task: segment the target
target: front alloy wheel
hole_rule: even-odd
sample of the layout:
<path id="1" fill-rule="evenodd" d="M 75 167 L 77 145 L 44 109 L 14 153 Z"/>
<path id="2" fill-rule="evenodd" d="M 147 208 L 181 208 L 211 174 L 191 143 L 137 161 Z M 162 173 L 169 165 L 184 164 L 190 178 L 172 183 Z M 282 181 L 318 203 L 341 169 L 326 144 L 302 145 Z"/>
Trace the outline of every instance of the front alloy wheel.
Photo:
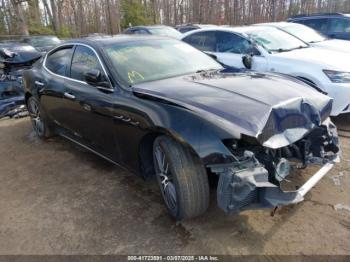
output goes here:
<path id="1" fill-rule="evenodd" d="M 171 214 L 176 215 L 177 211 L 177 195 L 174 182 L 173 177 L 169 168 L 169 163 L 167 159 L 163 150 L 160 145 L 157 145 L 154 154 L 154 158 L 156 161 L 155 165 L 156 169 L 157 179 L 160 186 L 161 192 L 164 199 L 166 205 L 168 209 Z"/>
<path id="2" fill-rule="evenodd" d="M 181 220 L 195 217 L 202 214 L 207 210 L 209 203 L 209 185 L 206 171 L 199 159 L 187 148 L 175 140 L 167 136 L 160 136 L 155 139 L 153 147 L 153 157 L 154 167 L 158 183 L 166 206 L 170 214 L 177 220 Z"/>

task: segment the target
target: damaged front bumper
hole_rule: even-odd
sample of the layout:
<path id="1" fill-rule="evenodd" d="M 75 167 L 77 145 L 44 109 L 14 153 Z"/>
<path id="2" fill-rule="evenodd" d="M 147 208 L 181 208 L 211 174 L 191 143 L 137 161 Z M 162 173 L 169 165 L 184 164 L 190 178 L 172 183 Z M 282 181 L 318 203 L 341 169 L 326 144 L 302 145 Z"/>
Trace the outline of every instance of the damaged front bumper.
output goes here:
<path id="1" fill-rule="evenodd" d="M 218 184 L 217 197 L 219 207 L 228 213 L 235 213 L 249 209 L 269 208 L 298 203 L 304 200 L 304 196 L 328 173 L 339 160 L 339 155 L 325 164 L 307 181 L 297 190 L 293 191 L 284 191 L 278 186 L 268 181 L 268 172 L 264 167 L 260 166 L 237 172 L 232 168 L 228 166 L 224 167 L 222 165 L 219 171 L 218 167 L 211 169 L 216 172 L 221 173 Z"/>
<path id="2" fill-rule="evenodd" d="M 270 162 L 277 161 L 271 164 L 270 163 L 259 161 L 259 152 L 245 151 L 245 162 L 242 161 L 228 164 L 210 166 L 211 171 L 219 175 L 217 194 L 218 206 L 228 213 L 236 213 L 244 210 L 253 209 L 269 208 L 298 203 L 304 200 L 305 195 L 332 169 L 336 163 L 340 161 L 337 135 L 334 125 L 328 120 L 324 128 L 325 132 L 315 132 L 323 139 L 319 146 L 320 150 L 320 154 L 316 156 L 311 150 L 306 152 L 304 159 L 299 159 L 298 163 L 291 169 L 304 169 L 308 171 L 308 166 L 317 164 L 322 167 L 315 173 L 301 186 L 296 190 L 291 191 L 282 189 L 281 181 L 288 181 L 289 170 L 285 175 L 281 176 L 283 170 L 278 168 L 277 162 L 280 163 L 281 159 L 285 162 L 289 162 L 283 157 L 280 151 L 279 158 L 275 158 Z M 318 144 L 314 136 L 311 132 L 310 137 L 304 140 L 310 139 L 314 144 Z M 333 144 L 331 153 L 329 149 L 329 143 Z M 295 144 L 292 148 L 296 148 Z"/>

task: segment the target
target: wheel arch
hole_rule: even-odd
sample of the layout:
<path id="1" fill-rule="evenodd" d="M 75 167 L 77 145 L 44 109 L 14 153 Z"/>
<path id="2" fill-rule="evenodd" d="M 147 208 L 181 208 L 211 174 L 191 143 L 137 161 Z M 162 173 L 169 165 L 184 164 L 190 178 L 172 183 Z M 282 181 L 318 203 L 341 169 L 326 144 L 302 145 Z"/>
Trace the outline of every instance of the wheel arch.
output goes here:
<path id="1" fill-rule="evenodd" d="M 205 166 L 200 156 L 195 147 L 188 142 L 186 140 L 181 134 L 175 131 L 171 130 L 161 127 L 156 128 L 152 129 L 142 137 L 140 141 L 138 150 L 139 164 L 140 173 L 144 176 L 145 179 L 151 178 L 154 174 L 153 157 L 153 145 L 156 138 L 160 136 L 167 136 L 173 139 L 184 147 L 204 166 Z"/>

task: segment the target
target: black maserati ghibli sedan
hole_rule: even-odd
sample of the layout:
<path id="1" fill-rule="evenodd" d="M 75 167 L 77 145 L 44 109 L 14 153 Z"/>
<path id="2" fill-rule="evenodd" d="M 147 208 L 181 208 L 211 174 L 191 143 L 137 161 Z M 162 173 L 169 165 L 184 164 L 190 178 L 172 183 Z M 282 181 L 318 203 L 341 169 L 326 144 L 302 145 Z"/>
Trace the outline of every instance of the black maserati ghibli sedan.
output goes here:
<path id="1" fill-rule="evenodd" d="M 177 220 L 192 218 L 205 212 L 209 204 L 209 187 L 208 176 L 217 175 L 217 200 L 219 207 L 230 214 L 249 209 L 268 208 L 297 203 L 303 200 L 305 194 L 332 168 L 339 158 L 339 150 L 336 128 L 329 119 L 332 103 L 331 99 L 299 81 L 288 77 L 252 72 L 236 72 L 224 68 L 209 56 L 178 40 L 154 36 L 126 36 L 91 38 L 66 42 L 47 53 L 33 68 L 24 74 L 25 98 L 34 128 L 38 136 L 43 139 L 56 134 L 65 137 L 111 162 L 122 166 L 146 178 L 156 178 L 169 213 Z M 312 165 L 320 165 L 311 177 L 297 189 L 287 190 L 282 185 L 290 182 L 293 174 Z"/>

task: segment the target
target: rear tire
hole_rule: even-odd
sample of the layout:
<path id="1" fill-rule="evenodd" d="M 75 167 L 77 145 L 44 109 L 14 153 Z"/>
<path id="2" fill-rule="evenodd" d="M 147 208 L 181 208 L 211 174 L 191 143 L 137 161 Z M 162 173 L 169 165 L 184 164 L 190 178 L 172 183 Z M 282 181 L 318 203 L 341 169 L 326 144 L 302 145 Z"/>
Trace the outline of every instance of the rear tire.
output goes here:
<path id="1" fill-rule="evenodd" d="M 34 130 L 39 138 L 44 139 L 51 137 L 55 134 L 54 133 L 47 118 L 45 114 L 41 108 L 40 103 L 35 97 L 31 96 L 28 100 L 27 103 L 27 107 L 31 120 Z"/>
<path id="2" fill-rule="evenodd" d="M 205 169 L 200 160 L 196 157 L 187 149 L 170 137 L 164 136 L 160 136 L 155 139 L 153 149 L 154 168 L 155 168 L 157 180 L 166 206 L 170 214 L 177 220 L 189 219 L 203 214 L 207 209 L 209 205 L 209 188 L 208 177 Z"/>

